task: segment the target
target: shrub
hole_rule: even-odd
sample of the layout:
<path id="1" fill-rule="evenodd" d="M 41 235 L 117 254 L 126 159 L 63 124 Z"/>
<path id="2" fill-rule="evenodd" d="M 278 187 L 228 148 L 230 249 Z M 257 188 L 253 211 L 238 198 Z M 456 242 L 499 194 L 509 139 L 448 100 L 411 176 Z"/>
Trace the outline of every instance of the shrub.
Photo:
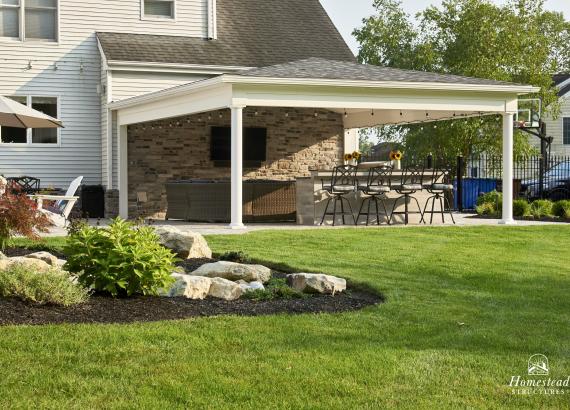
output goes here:
<path id="1" fill-rule="evenodd" d="M 265 290 L 256 290 L 245 293 L 242 298 L 260 301 L 278 299 L 300 299 L 309 297 L 309 295 L 292 288 L 286 284 L 286 280 L 282 279 L 272 278 L 266 285 Z"/>
<path id="2" fill-rule="evenodd" d="M 12 189 L 5 192 L 0 197 L 0 248 L 4 249 L 9 239 L 15 235 L 19 235 L 24 236 L 30 239 L 38 239 L 38 232 L 46 232 L 51 224 L 47 216 L 39 211 L 35 202 L 22 193 Z"/>
<path id="3" fill-rule="evenodd" d="M 497 212 L 496 205 L 492 203 L 488 202 L 486 202 L 476 206 L 476 211 L 478 215 L 487 216 L 497 216 Z"/>
<path id="4" fill-rule="evenodd" d="M 531 215 L 537 218 L 541 218 L 545 216 L 553 216 L 553 202 L 549 200 L 537 200 L 532 203 L 530 211 Z"/>
<path id="5" fill-rule="evenodd" d="M 476 212 L 480 215 L 494 216 L 496 217 L 501 215 L 502 211 L 502 194 L 496 191 L 485 193 L 479 196 L 477 200 Z"/>
<path id="6" fill-rule="evenodd" d="M 570 219 L 570 200 L 563 200 L 561 201 L 555 202 L 553 205 L 552 211 L 553 215 L 557 216 L 561 218 Z"/>
<path id="7" fill-rule="evenodd" d="M 250 257 L 242 251 L 229 251 L 220 255 L 219 259 L 223 261 L 235 262 L 236 263 L 250 263 L 251 261 Z"/>
<path id="8" fill-rule="evenodd" d="M 70 277 L 64 272 L 57 270 L 39 273 L 30 270 L 23 265 L 19 264 L 13 264 L 7 269 L 0 272 L 0 295 L 4 297 L 14 297 L 22 300 L 39 304 L 46 304 L 68 306 L 79 304 L 84 302 L 88 299 L 89 293 L 87 289 L 70 281 Z"/>
<path id="9" fill-rule="evenodd" d="M 69 256 L 65 268 L 71 272 L 78 274 L 80 283 L 98 291 L 109 293 L 113 296 L 130 296 L 135 294 L 150 295 L 156 295 L 159 289 L 166 288 L 173 280 L 170 275 L 174 269 L 175 255 L 169 250 L 160 245 L 159 240 L 152 227 L 138 227 L 117 217 L 108 228 L 84 227 L 77 232 L 69 236 L 64 252 Z"/>
<path id="10" fill-rule="evenodd" d="M 531 207 L 527 200 L 523 199 L 518 199 L 513 201 L 513 215 L 516 217 L 522 217 L 526 216 L 530 214 L 530 209 Z"/>

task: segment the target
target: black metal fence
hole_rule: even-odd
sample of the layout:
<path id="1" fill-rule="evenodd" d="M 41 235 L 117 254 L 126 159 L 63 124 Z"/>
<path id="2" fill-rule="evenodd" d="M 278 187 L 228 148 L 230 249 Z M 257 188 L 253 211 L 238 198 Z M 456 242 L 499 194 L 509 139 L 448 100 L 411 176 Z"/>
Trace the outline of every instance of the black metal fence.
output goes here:
<path id="1" fill-rule="evenodd" d="M 522 158 L 515 158 L 514 163 L 513 186 L 514 195 L 532 201 L 538 199 L 546 199 L 555 200 L 570 199 L 570 156 L 533 156 Z M 496 190 L 502 192 L 503 162 L 501 156 L 476 155 L 469 157 L 457 157 L 449 167 L 455 171 L 453 176 L 455 191 L 454 208 L 459 211 L 475 210 L 477 198 L 482 194 Z M 407 154 L 402 161 L 402 167 L 413 166 L 422 166 L 428 168 L 440 165 L 437 160 L 432 157 L 424 158 L 416 158 Z M 386 160 L 386 158 L 369 157 L 363 157 L 363 161 L 371 161 Z"/>

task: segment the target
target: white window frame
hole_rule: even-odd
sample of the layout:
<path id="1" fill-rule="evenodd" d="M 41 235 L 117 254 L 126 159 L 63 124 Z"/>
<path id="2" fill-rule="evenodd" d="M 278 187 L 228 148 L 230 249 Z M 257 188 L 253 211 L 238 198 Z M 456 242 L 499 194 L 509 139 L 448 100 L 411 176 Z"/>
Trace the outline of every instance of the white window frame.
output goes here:
<path id="1" fill-rule="evenodd" d="M 140 0 L 140 19 L 143 20 L 157 21 L 166 22 L 175 22 L 177 17 L 177 0 L 154 0 L 157 1 L 163 1 L 173 3 L 173 15 L 170 17 L 163 16 L 145 15 L 145 0 Z"/>
<path id="2" fill-rule="evenodd" d="M 27 129 L 26 136 L 26 143 L 8 143 L 1 141 L 1 125 L 0 128 L 0 146 L 5 147 L 34 147 L 53 148 L 57 148 L 61 147 L 61 128 L 57 128 L 57 143 L 32 143 L 32 134 L 33 130 L 30 128 Z M 26 106 L 31 108 L 32 104 L 33 97 L 55 98 L 57 102 L 57 118 L 59 119 L 61 116 L 61 98 L 59 95 L 45 94 L 13 94 L 6 97 L 17 97 L 26 98 Z"/>
<path id="3" fill-rule="evenodd" d="M 11 9 L 15 9 L 18 11 L 19 29 L 19 35 L 16 37 L 8 37 L 0 36 L 1 39 L 10 40 L 14 41 L 15 40 L 20 40 L 22 31 L 22 1 L 24 0 L 19 0 L 19 5 L 2 5 L 1 8 Z"/>
<path id="4" fill-rule="evenodd" d="M 56 0 L 56 24 L 55 31 L 56 39 L 27 39 L 25 35 L 26 32 L 25 27 L 25 18 L 26 0 L 20 0 L 19 6 L 3 6 L 6 7 L 11 7 L 19 9 L 19 31 L 19 37 L 0 37 L 0 40 L 5 41 L 33 42 L 57 44 L 59 43 L 60 35 L 60 0 Z"/>

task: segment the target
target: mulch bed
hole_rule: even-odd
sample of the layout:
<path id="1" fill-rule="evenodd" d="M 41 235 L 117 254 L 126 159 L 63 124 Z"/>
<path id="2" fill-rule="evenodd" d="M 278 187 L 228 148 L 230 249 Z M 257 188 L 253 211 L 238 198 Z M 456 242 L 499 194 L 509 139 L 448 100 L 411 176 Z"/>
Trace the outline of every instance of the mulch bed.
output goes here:
<path id="1" fill-rule="evenodd" d="M 527 217 L 514 217 L 515 220 L 520 221 L 548 222 L 550 222 L 570 224 L 570 219 L 561 218 L 555 217 L 547 217 L 537 218 L 531 216 Z M 466 218 L 477 219 L 500 220 L 502 218 L 486 215 L 482 215 L 474 214 L 476 215 L 471 215 Z"/>
<path id="2" fill-rule="evenodd" d="M 61 259 L 66 259 L 64 254 L 55 250 L 46 248 L 30 249 L 17 247 L 19 248 L 8 248 L 3 251 L 4 254 L 9 257 L 16 257 L 29 255 L 29 254 L 42 251 L 48 252 L 57 257 Z"/>
<path id="3" fill-rule="evenodd" d="M 46 306 L 36 305 L 11 298 L 0 298 L 0 325 L 29 325 L 93 323 L 104 323 L 111 324 L 160 321 L 225 315 L 254 316 L 279 314 L 336 313 L 357 310 L 384 302 L 382 296 L 374 292 L 353 287 L 349 284 L 347 292 L 334 295 L 314 295 L 301 299 L 278 299 L 262 301 L 243 299 L 228 301 L 212 298 L 201 300 L 192 300 L 184 298 L 145 297 L 115 298 L 94 294 L 86 303 L 72 307 Z M 215 259 L 194 259 L 178 262 L 188 271 L 194 270 L 206 263 L 215 262 Z M 8 256 L 23 256 L 33 252 L 23 248 L 11 248 L 3 252 Z M 284 278 L 286 274 L 274 271 L 273 277 Z"/>

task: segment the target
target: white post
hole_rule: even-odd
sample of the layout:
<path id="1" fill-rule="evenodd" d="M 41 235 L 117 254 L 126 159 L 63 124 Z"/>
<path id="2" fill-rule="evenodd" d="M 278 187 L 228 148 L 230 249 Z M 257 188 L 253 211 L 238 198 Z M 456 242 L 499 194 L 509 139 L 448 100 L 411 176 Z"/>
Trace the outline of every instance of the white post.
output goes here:
<path id="1" fill-rule="evenodd" d="M 513 169 L 514 165 L 513 154 L 514 141 L 513 137 L 514 119 L 513 113 L 505 113 L 503 116 L 503 199 L 502 218 L 499 223 L 504 225 L 515 224 L 513 217 Z"/>
<path id="2" fill-rule="evenodd" d="M 243 218 L 243 204 L 242 200 L 243 182 L 243 112 L 244 106 L 232 106 L 231 109 L 231 220 L 230 229 L 244 229 Z"/>
<path id="3" fill-rule="evenodd" d="M 128 219 L 128 158 L 127 145 L 128 141 L 127 132 L 127 125 L 120 125 L 119 119 L 117 115 L 117 123 L 118 167 L 118 177 L 119 199 L 119 214 L 121 218 Z"/>

